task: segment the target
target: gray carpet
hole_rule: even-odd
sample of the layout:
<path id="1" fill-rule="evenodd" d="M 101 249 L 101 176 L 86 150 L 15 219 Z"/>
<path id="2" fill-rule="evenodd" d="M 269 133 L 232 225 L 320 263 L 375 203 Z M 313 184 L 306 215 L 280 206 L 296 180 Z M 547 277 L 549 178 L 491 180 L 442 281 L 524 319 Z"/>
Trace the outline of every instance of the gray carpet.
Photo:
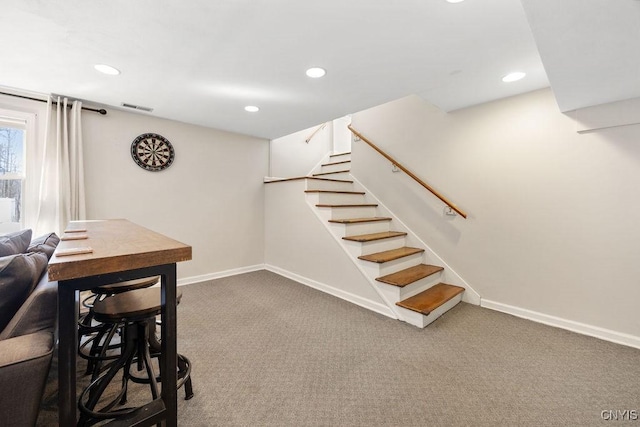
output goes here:
<path id="1" fill-rule="evenodd" d="M 601 417 L 602 411 L 640 410 L 640 351 L 462 303 L 423 330 L 385 317 L 266 271 L 260 271 L 183 287 L 183 298 L 178 310 L 178 349 L 193 360 L 194 399 L 185 402 L 179 393 L 179 425 L 184 426 L 510 426 L 560 426 L 611 425 Z M 38 426 L 56 425 L 55 368 L 48 385 Z"/>

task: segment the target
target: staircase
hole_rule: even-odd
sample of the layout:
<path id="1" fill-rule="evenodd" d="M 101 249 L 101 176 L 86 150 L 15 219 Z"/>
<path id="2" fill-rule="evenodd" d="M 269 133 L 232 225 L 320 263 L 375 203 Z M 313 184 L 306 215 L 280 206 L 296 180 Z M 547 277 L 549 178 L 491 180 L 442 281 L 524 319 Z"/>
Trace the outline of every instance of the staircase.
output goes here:
<path id="1" fill-rule="evenodd" d="M 321 165 L 319 172 L 307 178 L 307 200 L 317 212 L 319 216 L 327 221 L 327 227 L 342 239 L 342 244 L 360 266 L 378 293 L 390 306 L 399 319 L 421 328 L 425 327 L 461 301 L 464 288 L 450 284 L 442 283 L 445 268 L 425 263 L 425 248 L 407 246 L 408 233 L 401 231 L 394 231 L 391 217 L 377 216 L 378 203 L 367 203 L 366 192 L 354 190 L 354 183 L 350 175 L 350 153 L 330 155 L 328 162 Z"/>

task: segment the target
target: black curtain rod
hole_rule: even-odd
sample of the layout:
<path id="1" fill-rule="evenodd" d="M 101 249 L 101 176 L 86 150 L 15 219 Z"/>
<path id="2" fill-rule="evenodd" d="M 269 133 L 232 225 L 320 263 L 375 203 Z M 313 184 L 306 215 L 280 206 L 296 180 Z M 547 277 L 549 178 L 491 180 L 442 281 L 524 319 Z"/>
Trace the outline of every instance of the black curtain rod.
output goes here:
<path id="1" fill-rule="evenodd" d="M 11 93 L 0 92 L 1 95 L 5 95 L 24 99 L 36 101 L 41 102 L 48 102 L 45 100 L 31 97 L 13 94 Z M 106 115 L 107 113 L 108 112 L 104 109 L 95 109 L 83 106 L 81 110 L 93 111 L 91 112 L 96 112 L 102 115 Z M 57 105 L 57 102 L 52 102 L 52 104 Z M 69 109 L 72 105 L 68 105 Z"/>

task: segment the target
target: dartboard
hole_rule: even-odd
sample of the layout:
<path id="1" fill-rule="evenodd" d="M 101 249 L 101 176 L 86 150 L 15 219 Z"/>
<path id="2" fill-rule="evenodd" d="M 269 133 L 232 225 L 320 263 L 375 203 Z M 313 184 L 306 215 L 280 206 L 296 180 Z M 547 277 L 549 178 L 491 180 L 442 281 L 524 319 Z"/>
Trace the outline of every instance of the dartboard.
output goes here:
<path id="1" fill-rule="evenodd" d="M 160 171 L 169 167 L 173 162 L 175 155 L 174 149 L 170 142 L 162 136 L 154 133 L 146 133 L 135 138 L 131 145 L 131 153 L 132 157 L 138 166 L 149 171 Z"/>

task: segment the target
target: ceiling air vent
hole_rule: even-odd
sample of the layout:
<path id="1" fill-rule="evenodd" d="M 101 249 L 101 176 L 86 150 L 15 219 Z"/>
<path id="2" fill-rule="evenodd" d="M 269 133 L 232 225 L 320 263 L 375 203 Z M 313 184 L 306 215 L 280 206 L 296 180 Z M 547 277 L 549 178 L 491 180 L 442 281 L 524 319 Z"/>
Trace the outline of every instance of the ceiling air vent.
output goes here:
<path id="1" fill-rule="evenodd" d="M 148 112 L 152 112 L 153 110 L 153 108 L 140 106 L 132 104 L 126 103 L 122 103 L 121 106 L 141 111 Z"/>

